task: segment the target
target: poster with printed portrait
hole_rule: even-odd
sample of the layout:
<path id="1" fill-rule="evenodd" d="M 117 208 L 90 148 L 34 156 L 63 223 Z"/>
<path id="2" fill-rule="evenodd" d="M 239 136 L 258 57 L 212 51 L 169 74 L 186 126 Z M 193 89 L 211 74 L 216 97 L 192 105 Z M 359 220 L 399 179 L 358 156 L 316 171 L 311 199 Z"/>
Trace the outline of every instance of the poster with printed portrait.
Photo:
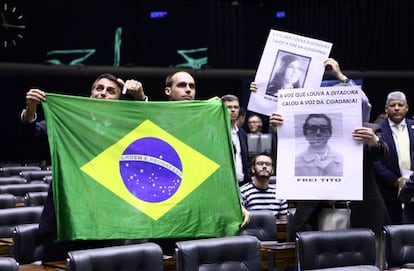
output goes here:
<path id="1" fill-rule="evenodd" d="M 277 97 L 277 93 L 279 89 L 288 88 L 303 88 L 304 84 L 309 68 L 311 58 L 281 50 L 279 50 L 277 54 L 275 62 L 270 76 L 267 85 L 265 94 Z"/>
<path id="2" fill-rule="evenodd" d="M 279 111 L 284 119 L 283 124 L 278 129 L 278 140 L 276 173 L 277 179 L 277 197 L 292 200 L 362 200 L 363 144 L 352 137 L 353 130 L 362 126 L 362 116 L 361 91 L 360 86 L 336 86 L 313 89 L 285 89 L 279 90 Z"/>
<path id="3" fill-rule="evenodd" d="M 274 112 L 278 111 L 278 90 L 283 89 L 312 88 L 318 88 L 320 86 L 325 69 L 324 62 L 329 56 L 332 45 L 331 43 L 290 33 L 275 30 L 271 30 L 267 39 L 266 43 L 256 74 L 254 81 L 257 86 L 257 91 L 251 92 L 247 109 L 251 111 L 270 116 Z"/>

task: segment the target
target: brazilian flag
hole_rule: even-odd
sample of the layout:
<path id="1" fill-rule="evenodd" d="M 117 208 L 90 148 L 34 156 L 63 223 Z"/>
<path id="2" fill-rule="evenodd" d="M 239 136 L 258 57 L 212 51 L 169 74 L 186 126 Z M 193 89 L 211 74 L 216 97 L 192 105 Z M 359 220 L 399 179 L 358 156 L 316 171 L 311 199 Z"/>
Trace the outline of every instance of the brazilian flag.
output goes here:
<path id="1" fill-rule="evenodd" d="M 42 103 L 46 120 L 53 167 L 53 188 L 57 219 L 59 240 L 94 239 L 186 238 L 213 237 L 232 235 L 237 235 L 242 219 L 238 188 L 234 171 L 228 110 L 218 101 L 168 102 L 144 102 L 120 100 L 105 100 L 46 93 L 46 102 Z"/>

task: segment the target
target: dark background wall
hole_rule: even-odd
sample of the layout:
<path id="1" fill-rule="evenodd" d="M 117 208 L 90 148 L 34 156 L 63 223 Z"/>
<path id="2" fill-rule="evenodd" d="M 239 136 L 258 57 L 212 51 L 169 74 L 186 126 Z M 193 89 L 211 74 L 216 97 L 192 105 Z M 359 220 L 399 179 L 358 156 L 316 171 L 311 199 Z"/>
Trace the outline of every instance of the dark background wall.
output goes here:
<path id="1" fill-rule="evenodd" d="M 163 100 L 163 81 L 166 75 L 180 66 L 187 67 L 188 63 L 177 50 L 205 49 L 188 54 L 195 60 L 207 57 L 207 63 L 196 70 L 198 99 L 202 99 L 231 92 L 241 97 L 244 105 L 248 98 L 248 84 L 254 77 L 269 30 L 278 29 L 334 43 L 331 56 L 337 59 L 348 76 L 363 79 L 363 86 L 374 107 L 371 118 L 382 112 L 386 93 L 391 89 L 405 89 L 410 101 L 414 99 L 411 88 L 414 82 L 412 47 L 414 49 L 414 2 L 403 0 L 349 0 L 345 1 L 329 0 L 212 0 L 198 1 L 176 0 L 148 0 L 134 1 L 120 0 L 110 4 L 100 1 L 63 0 L 47 1 L 1 0 L 11 6 L 16 6 L 18 13 L 24 15 L 22 21 L 27 26 L 22 32 L 23 38 L 16 38 L 17 44 L 4 49 L 4 39 L 11 39 L 10 33 L 0 28 L 0 81 L 2 96 L 0 109 L 3 120 L 3 132 L 0 149 L 0 161 L 30 160 L 35 159 L 18 136 L 18 116 L 25 103 L 25 94 L 30 87 L 40 87 L 45 91 L 88 96 L 90 85 L 97 75 L 103 72 L 110 72 L 122 78 L 133 78 L 143 81 L 146 93 L 154 100 Z M 93 54 L 81 61 L 75 66 L 67 66 L 70 62 L 86 55 L 81 50 L 94 50 Z"/>

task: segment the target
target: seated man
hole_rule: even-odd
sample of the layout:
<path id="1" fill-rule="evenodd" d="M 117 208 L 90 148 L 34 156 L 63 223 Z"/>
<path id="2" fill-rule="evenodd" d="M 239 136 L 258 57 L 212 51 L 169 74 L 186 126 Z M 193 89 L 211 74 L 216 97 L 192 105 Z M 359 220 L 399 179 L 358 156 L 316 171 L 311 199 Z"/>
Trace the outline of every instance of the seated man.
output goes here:
<path id="1" fill-rule="evenodd" d="M 271 155 L 267 153 L 260 153 L 252 159 L 251 170 L 253 177 L 252 181 L 243 185 L 240 188 L 241 197 L 243 206 L 248 210 L 271 210 L 278 219 L 286 219 L 288 205 L 287 200 L 276 198 L 276 190 L 275 186 L 269 184 L 270 175 L 274 174 L 273 165 L 273 159 Z"/>

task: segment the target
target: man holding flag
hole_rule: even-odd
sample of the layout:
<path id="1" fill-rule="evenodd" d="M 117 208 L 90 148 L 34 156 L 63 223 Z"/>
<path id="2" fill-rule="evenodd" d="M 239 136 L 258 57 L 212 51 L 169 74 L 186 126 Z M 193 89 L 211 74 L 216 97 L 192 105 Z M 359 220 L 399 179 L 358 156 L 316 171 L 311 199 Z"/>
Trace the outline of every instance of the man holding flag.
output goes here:
<path id="1" fill-rule="evenodd" d="M 51 186 L 45 203 L 39 228 L 42 234 L 43 242 L 43 261 L 65 260 L 68 251 L 78 249 L 107 246 L 122 243 L 119 241 L 87 241 L 65 242 L 56 242 L 56 213 L 53 198 L 53 191 Z M 45 151 L 41 149 L 47 145 L 47 128 L 45 121 L 36 121 L 37 117 L 37 108 L 40 103 L 46 101 L 46 93 L 40 89 L 36 88 L 31 88 L 26 95 L 26 107 L 22 112 L 21 116 L 23 136 L 30 142 L 38 144 L 40 154 Z M 128 94 L 135 100 L 146 100 L 147 98 L 144 93 L 141 82 L 132 79 L 125 81 L 110 74 L 105 73 L 98 76 L 92 85 L 91 89 L 90 98 L 113 100 L 119 100 L 123 94 Z M 42 158 L 48 160 L 49 150 L 48 146 L 46 146 L 46 152 Z"/>
<path id="2" fill-rule="evenodd" d="M 47 101 L 42 104 L 47 122 L 48 134 L 53 164 L 54 184 L 53 188 L 57 219 L 57 232 L 58 244 L 66 244 L 62 249 L 69 250 L 67 244 L 88 243 L 92 240 L 112 240 L 99 242 L 113 244 L 116 240 L 133 239 L 214 237 L 236 234 L 239 229 L 241 217 L 237 186 L 231 181 L 235 178 L 230 158 L 231 152 L 226 114 L 227 110 L 218 102 L 202 102 L 169 104 L 163 103 L 143 103 L 138 106 L 134 102 L 108 100 L 94 101 L 89 99 L 52 94 L 46 94 Z M 200 123 L 195 132 L 189 132 L 188 123 Z M 205 145 L 201 140 L 206 133 L 214 135 Z M 223 198 L 217 199 L 210 195 L 223 194 Z M 45 257 L 48 261 L 60 258 Z"/>

